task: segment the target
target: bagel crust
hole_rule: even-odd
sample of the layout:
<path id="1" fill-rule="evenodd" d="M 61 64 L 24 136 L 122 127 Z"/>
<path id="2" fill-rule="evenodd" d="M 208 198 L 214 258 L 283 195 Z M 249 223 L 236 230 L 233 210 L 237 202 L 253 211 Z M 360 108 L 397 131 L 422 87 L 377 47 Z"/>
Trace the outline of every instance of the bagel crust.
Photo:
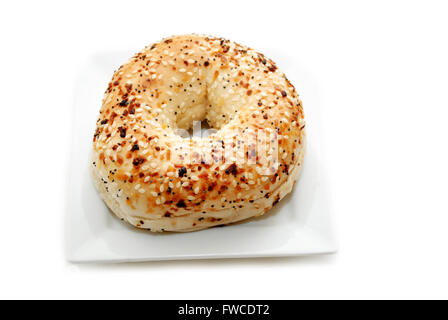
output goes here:
<path id="1" fill-rule="evenodd" d="M 305 125 L 302 104 L 293 86 L 272 60 L 251 49 L 224 39 L 197 35 L 184 35 L 167 38 L 158 43 L 148 46 L 116 71 L 106 91 L 93 140 L 91 170 L 95 185 L 105 203 L 117 216 L 138 228 L 156 232 L 188 232 L 228 224 L 264 214 L 291 191 L 300 173 L 305 151 Z M 184 138 L 179 129 L 189 130 L 196 121 L 207 122 L 215 131 L 207 137 Z"/>

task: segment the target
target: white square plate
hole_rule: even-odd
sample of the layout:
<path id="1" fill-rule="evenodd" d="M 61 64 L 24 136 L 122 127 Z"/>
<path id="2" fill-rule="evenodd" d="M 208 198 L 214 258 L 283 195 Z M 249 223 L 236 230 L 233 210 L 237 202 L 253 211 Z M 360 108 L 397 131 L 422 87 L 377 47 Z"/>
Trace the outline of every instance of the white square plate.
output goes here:
<path id="1" fill-rule="evenodd" d="M 268 257 L 293 256 L 332 253 L 337 251 L 330 221 L 330 211 L 322 167 L 322 153 L 320 152 L 319 121 L 317 106 L 304 103 L 307 123 L 307 153 L 302 174 L 292 193 L 280 202 L 278 206 L 262 217 L 234 225 L 197 232 L 181 234 L 155 234 L 135 229 L 120 221 L 111 214 L 96 192 L 89 174 L 89 158 L 95 124 L 101 103 L 101 99 L 114 70 L 132 55 L 126 52 L 99 54 L 89 59 L 77 80 L 73 118 L 73 137 L 69 170 L 66 225 L 66 247 L 67 259 L 71 262 L 81 263 L 92 262 L 123 262 L 192 259 Z M 301 93 L 301 86 L 309 85 L 309 80 L 303 72 L 288 68 L 286 72 Z M 287 65 L 291 65 L 291 59 L 287 59 Z"/>

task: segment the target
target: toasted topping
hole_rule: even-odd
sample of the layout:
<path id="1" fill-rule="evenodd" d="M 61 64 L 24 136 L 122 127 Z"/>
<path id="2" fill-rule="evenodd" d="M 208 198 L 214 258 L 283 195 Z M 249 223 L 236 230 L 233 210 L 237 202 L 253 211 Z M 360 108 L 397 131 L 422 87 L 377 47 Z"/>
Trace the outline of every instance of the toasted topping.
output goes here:
<path id="1" fill-rule="evenodd" d="M 181 167 L 183 168 L 179 169 L 179 173 L 178 171 L 179 177 L 184 177 L 186 175 L 187 171 L 186 167 Z"/>

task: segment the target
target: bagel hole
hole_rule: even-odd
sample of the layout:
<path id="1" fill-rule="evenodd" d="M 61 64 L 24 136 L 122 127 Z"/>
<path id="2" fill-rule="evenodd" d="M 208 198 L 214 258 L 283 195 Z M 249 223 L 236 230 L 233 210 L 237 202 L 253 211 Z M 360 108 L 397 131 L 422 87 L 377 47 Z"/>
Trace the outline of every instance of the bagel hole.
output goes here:
<path id="1" fill-rule="evenodd" d="M 200 138 L 206 138 L 216 133 L 231 120 L 236 112 L 233 106 L 234 105 L 226 104 L 224 100 L 210 97 L 205 90 L 196 96 L 190 97 L 193 104 L 183 103 L 183 109 L 177 113 L 174 119 L 176 130 L 176 134 L 185 139 L 189 139 L 193 137 Z"/>

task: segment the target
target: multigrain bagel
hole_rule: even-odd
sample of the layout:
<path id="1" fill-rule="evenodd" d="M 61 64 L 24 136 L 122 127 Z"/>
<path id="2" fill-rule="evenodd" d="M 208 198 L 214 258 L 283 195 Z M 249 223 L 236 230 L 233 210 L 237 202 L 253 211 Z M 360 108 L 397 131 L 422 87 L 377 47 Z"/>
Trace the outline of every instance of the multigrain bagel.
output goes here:
<path id="1" fill-rule="evenodd" d="M 305 151 L 305 126 L 302 105 L 293 86 L 273 62 L 254 50 L 223 39 L 196 35 L 185 35 L 172 37 L 147 47 L 116 71 L 106 91 L 93 140 L 92 167 L 93 180 L 102 198 L 110 209 L 120 218 L 139 228 L 157 232 L 171 231 L 180 232 L 193 231 L 235 222 L 264 214 L 291 191 L 299 175 Z M 178 129 L 190 129 L 195 121 L 205 121 L 217 131 L 206 137 L 184 138 Z"/>

